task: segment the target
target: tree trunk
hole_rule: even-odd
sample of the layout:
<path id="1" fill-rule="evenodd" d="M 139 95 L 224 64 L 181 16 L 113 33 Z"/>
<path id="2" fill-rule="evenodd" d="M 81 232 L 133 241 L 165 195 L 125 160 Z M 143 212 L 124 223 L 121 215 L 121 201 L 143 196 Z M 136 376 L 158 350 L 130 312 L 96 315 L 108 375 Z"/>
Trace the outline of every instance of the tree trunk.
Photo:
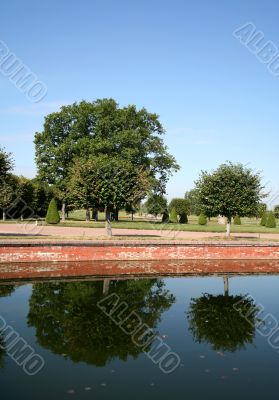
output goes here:
<path id="1" fill-rule="evenodd" d="M 119 219 L 119 210 L 117 209 L 115 209 L 115 221 L 118 221 Z"/>
<path id="2" fill-rule="evenodd" d="M 224 284 L 224 295 L 227 296 L 229 295 L 229 285 L 228 276 L 224 276 L 223 278 Z"/>
<path id="3" fill-rule="evenodd" d="M 111 210 L 108 208 L 106 208 L 106 229 L 107 235 L 111 237 L 112 235 L 111 218 Z"/>
<path id="4" fill-rule="evenodd" d="M 86 222 L 90 222 L 90 211 L 88 207 L 86 210 Z"/>
<path id="5" fill-rule="evenodd" d="M 134 212 L 132 210 L 131 215 L 132 222 L 134 219 Z"/>
<path id="6" fill-rule="evenodd" d="M 66 218 L 65 217 L 66 212 L 65 214 L 66 209 L 66 205 L 64 201 L 62 203 L 62 208 L 61 212 L 62 216 L 61 215 L 62 222 L 65 222 Z"/>
<path id="7" fill-rule="evenodd" d="M 231 217 L 227 217 L 227 221 L 226 232 L 226 237 L 228 238 L 230 237 L 231 229 Z"/>
<path id="8" fill-rule="evenodd" d="M 110 281 L 109 279 L 104 279 L 103 284 L 103 295 L 108 295 L 109 291 L 109 287 Z"/>
<path id="9" fill-rule="evenodd" d="M 6 211 L 7 210 L 3 209 L 3 216 L 2 217 L 3 221 L 6 221 Z"/>

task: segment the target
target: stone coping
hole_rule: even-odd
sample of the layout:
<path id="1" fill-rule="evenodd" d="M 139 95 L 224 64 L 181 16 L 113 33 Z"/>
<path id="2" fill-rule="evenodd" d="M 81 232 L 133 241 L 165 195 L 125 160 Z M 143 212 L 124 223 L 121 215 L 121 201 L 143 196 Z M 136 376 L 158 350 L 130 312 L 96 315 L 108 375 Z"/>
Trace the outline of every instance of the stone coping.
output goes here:
<path id="1" fill-rule="evenodd" d="M 158 246 L 159 247 L 181 246 L 190 247 L 192 246 L 211 247 L 279 247 L 279 242 L 245 241 L 237 241 L 233 240 L 229 241 L 215 241 L 179 240 L 120 240 L 48 240 L 0 240 L 0 247 L 67 247 L 154 247 Z"/>

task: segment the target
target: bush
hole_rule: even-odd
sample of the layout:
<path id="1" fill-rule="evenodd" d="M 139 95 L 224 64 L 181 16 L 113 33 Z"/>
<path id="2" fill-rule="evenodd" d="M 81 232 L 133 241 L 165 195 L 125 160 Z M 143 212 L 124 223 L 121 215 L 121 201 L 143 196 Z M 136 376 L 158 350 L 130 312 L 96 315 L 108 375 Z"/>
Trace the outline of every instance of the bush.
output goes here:
<path id="1" fill-rule="evenodd" d="M 269 212 L 268 212 L 266 220 L 266 225 L 264 225 L 268 228 L 276 228 L 276 221 L 274 213 L 271 211 Z"/>
<path id="2" fill-rule="evenodd" d="M 58 211 L 56 202 L 54 198 L 50 201 L 50 202 L 45 220 L 47 224 L 58 224 L 60 221 L 60 216 Z"/>
<path id="3" fill-rule="evenodd" d="M 169 217 L 169 221 L 173 223 L 177 223 L 178 222 L 178 218 L 177 213 L 175 208 L 173 207 L 171 210 Z"/>
<path id="4" fill-rule="evenodd" d="M 233 220 L 234 225 L 241 225 L 241 220 L 239 216 L 237 215 L 236 215 Z"/>
<path id="5" fill-rule="evenodd" d="M 279 205 L 276 205 L 274 208 L 274 212 L 275 218 L 279 218 Z"/>
<path id="6" fill-rule="evenodd" d="M 164 211 L 162 217 L 162 223 L 168 223 L 169 221 L 169 215 L 167 211 Z"/>
<path id="7" fill-rule="evenodd" d="M 180 214 L 179 223 L 183 224 L 187 224 L 188 222 L 188 218 L 186 213 L 182 213 Z"/>
<path id="8" fill-rule="evenodd" d="M 267 216 L 267 212 L 264 212 L 262 215 L 260 223 L 261 226 L 266 226 Z"/>
<path id="9" fill-rule="evenodd" d="M 200 214 L 198 220 L 198 224 L 201 225 L 206 225 L 207 223 L 207 218 L 204 214 Z"/>

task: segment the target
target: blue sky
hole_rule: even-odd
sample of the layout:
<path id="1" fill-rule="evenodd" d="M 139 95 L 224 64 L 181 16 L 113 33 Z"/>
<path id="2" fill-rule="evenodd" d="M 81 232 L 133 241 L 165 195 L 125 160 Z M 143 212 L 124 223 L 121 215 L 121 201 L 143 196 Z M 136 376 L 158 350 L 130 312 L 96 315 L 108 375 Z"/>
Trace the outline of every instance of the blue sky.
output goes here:
<path id="1" fill-rule="evenodd" d="M 16 163 L 15 172 L 32 178 L 36 172 L 33 141 L 34 132 L 42 130 L 44 116 L 58 109 L 61 104 L 106 97 L 116 98 L 120 105 L 134 104 L 159 114 L 166 131 L 165 141 L 171 153 L 175 155 L 182 169 L 170 181 L 168 187 L 168 197 L 183 196 L 186 190 L 191 188 L 201 169 L 211 170 L 226 160 L 243 163 L 263 172 L 264 181 L 276 196 L 279 189 L 278 160 L 279 100 L 279 79 L 270 73 L 263 63 L 233 36 L 234 30 L 250 21 L 263 33 L 266 41 L 271 40 L 279 47 L 279 32 L 278 25 L 279 5 L 277 1 L 262 1 L 236 0 L 232 2 L 217 0 L 174 0 L 170 1 L 162 0 L 81 0 L 11 1 L 1 4 L 0 40 L 4 41 L 12 52 L 26 64 L 48 87 L 47 95 L 39 104 L 33 104 L 0 72 L 0 145 L 13 153 Z"/>

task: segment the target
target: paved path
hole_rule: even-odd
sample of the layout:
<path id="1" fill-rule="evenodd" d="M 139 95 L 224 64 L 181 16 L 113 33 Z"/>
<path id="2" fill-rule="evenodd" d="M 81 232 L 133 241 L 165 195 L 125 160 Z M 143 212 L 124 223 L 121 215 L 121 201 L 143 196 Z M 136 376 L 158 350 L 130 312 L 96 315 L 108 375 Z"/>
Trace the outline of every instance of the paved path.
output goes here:
<path id="1" fill-rule="evenodd" d="M 81 239 L 106 239 L 106 233 L 105 228 L 92 228 L 49 226 L 37 226 L 33 223 L 9 224 L 0 224 L 0 240 L 2 236 L 21 236 L 26 239 L 30 236 L 36 236 L 40 239 L 62 238 Z M 139 239 L 142 237 L 158 238 L 175 239 L 184 239 L 193 240 L 221 238 L 224 237 L 225 233 L 199 232 L 178 231 L 164 230 L 147 230 L 125 229 L 113 228 L 113 234 L 114 238 L 129 237 L 132 239 Z M 279 240 L 279 233 L 268 233 L 264 234 L 250 233 L 235 233 L 231 236 L 241 238 L 255 238 Z"/>

